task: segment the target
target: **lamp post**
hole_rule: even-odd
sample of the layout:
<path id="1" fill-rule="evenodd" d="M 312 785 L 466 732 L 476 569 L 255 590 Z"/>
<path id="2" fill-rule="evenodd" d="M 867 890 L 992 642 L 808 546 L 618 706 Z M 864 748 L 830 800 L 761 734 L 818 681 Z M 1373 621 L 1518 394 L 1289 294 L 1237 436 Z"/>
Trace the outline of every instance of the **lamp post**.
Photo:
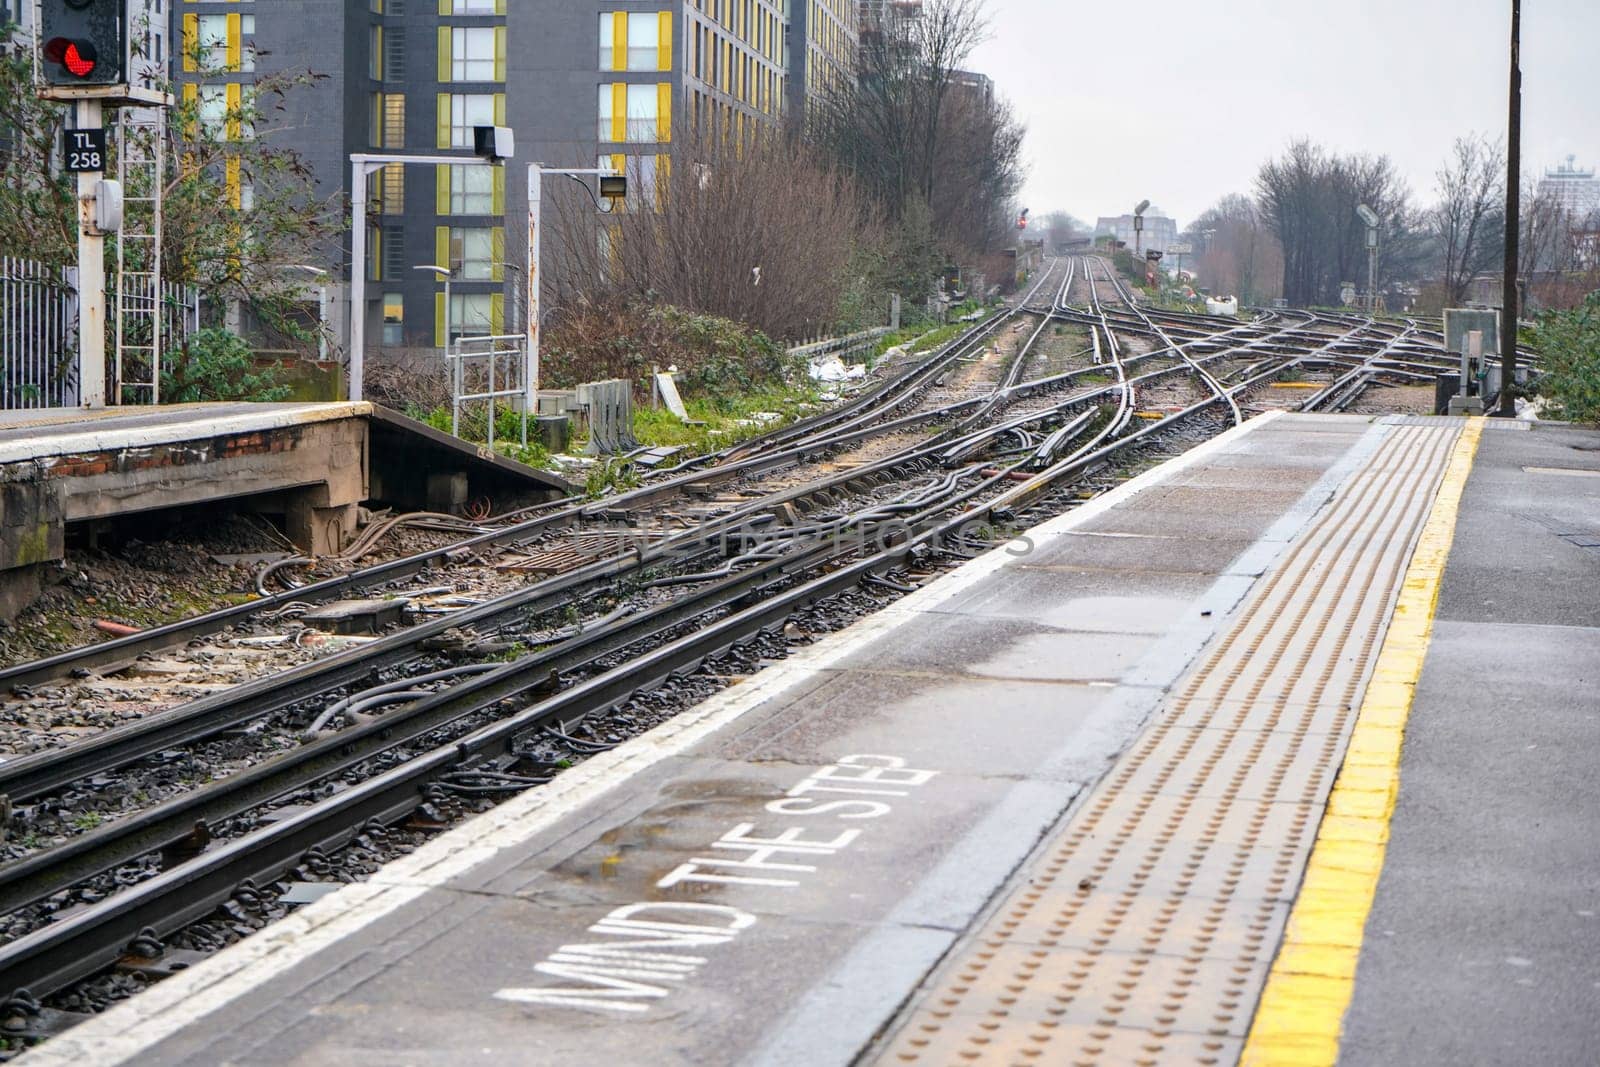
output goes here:
<path id="1" fill-rule="evenodd" d="M 600 177 L 601 195 L 614 202 L 626 197 L 627 179 L 610 168 L 550 168 L 540 163 L 530 163 L 527 170 L 528 200 L 527 266 L 525 273 L 525 324 L 528 352 L 526 411 L 537 413 L 540 375 L 540 296 L 542 237 L 542 182 L 546 176 L 564 176 L 577 180 L 587 176 Z"/>
<path id="2" fill-rule="evenodd" d="M 328 325 L 330 305 L 330 290 L 327 280 L 330 271 L 315 266 L 300 264 L 289 264 L 287 269 L 307 272 L 318 279 L 319 301 L 319 322 L 318 355 L 319 362 L 326 362 L 328 357 Z"/>
<path id="3" fill-rule="evenodd" d="M 455 271 L 449 266 L 431 264 L 414 266 L 412 270 L 432 272 L 443 280 L 444 288 L 444 328 L 443 332 L 444 346 L 447 350 L 453 338 L 452 331 L 453 304 L 452 299 L 452 279 Z"/>

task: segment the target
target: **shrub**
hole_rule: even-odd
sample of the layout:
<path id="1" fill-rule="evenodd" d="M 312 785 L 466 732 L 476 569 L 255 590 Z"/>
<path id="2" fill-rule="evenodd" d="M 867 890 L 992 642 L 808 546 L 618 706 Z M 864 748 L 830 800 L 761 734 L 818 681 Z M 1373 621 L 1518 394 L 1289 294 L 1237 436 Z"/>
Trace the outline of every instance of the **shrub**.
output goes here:
<path id="1" fill-rule="evenodd" d="M 162 372 L 161 393 L 164 403 L 238 400 L 262 402 L 283 401 L 291 395 L 291 387 L 281 382 L 282 366 L 275 363 L 260 367 L 248 342 L 225 329 L 208 328 L 191 335 L 174 354 Z"/>
<path id="2" fill-rule="evenodd" d="M 1532 331 L 1532 345 L 1539 353 L 1543 374 L 1539 383 L 1539 392 L 1553 401 L 1563 417 L 1580 422 L 1600 422 L 1600 292 L 1591 294 L 1577 310 L 1545 312 Z"/>

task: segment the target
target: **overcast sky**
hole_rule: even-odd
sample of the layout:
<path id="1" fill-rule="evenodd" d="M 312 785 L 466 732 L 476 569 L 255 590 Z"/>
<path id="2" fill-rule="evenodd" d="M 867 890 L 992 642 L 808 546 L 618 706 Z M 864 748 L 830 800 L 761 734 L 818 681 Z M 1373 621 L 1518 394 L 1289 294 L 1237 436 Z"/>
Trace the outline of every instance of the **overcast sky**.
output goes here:
<path id="1" fill-rule="evenodd" d="M 1028 126 L 1029 179 L 1023 203 L 1037 214 L 1062 208 L 1084 219 L 1126 212 L 1147 197 L 1184 226 L 1223 194 L 1249 191 L 1261 163 L 1302 135 L 1342 151 L 1385 153 L 1394 158 L 1420 198 L 1430 199 L 1435 174 L 1456 135 L 1477 130 L 1502 136 L 1506 121 L 1510 0 L 1137 0 L 991 0 L 992 35 L 968 64 L 992 76 Z M 1523 0 L 1524 170 L 1537 173 L 1575 153 L 1581 166 L 1600 165 L 1600 0 Z"/>

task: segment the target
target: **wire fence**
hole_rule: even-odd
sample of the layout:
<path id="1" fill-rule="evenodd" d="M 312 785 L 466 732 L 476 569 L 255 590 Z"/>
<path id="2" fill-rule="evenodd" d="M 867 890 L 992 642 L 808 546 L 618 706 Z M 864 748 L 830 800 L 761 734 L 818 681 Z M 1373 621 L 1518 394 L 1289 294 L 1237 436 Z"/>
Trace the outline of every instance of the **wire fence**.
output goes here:
<path id="1" fill-rule="evenodd" d="M 0 257 L 0 409 L 71 407 L 79 403 L 79 382 L 77 326 L 78 312 L 74 271 L 16 257 Z M 191 287 L 169 284 L 162 286 L 162 320 L 168 341 L 163 350 L 173 352 L 199 327 L 199 294 Z M 116 383 L 108 383 L 107 398 L 117 398 Z M 114 345 L 108 338 L 108 354 Z"/>

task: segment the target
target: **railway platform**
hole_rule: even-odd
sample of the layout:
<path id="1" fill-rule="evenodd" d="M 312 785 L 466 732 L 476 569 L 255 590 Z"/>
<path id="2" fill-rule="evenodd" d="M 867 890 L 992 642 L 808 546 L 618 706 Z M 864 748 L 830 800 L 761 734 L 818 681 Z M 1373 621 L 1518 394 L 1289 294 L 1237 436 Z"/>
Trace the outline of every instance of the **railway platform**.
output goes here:
<path id="1" fill-rule="evenodd" d="M 665 1063 L 1101 1064 L 1595 1062 L 1600 1049 L 1598 861 L 1588 831 L 1600 812 L 1591 766 L 1600 731 L 1600 617 L 1591 594 L 1600 571 L 1600 435 L 1484 420 L 1274 414 L 1256 419 L 990 552 L 671 720 L 446 834 L 363 883 L 347 887 L 25 1055 L 23 1064 Z"/>
<path id="2" fill-rule="evenodd" d="M 68 526 L 116 520 L 133 514 L 246 499 L 258 510 L 282 515 L 286 534 L 304 550 L 315 555 L 337 552 L 356 528 L 358 504 L 375 499 L 411 507 L 445 510 L 474 494 L 513 489 L 563 496 L 570 488 L 564 480 L 437 431 L 414 420 L 369 403 L 265 403 L 227 402 L 144 407 L 0 411 L 0 617 L 11 617 L 40 591 L 47 567 L 64 556 Z"/>

